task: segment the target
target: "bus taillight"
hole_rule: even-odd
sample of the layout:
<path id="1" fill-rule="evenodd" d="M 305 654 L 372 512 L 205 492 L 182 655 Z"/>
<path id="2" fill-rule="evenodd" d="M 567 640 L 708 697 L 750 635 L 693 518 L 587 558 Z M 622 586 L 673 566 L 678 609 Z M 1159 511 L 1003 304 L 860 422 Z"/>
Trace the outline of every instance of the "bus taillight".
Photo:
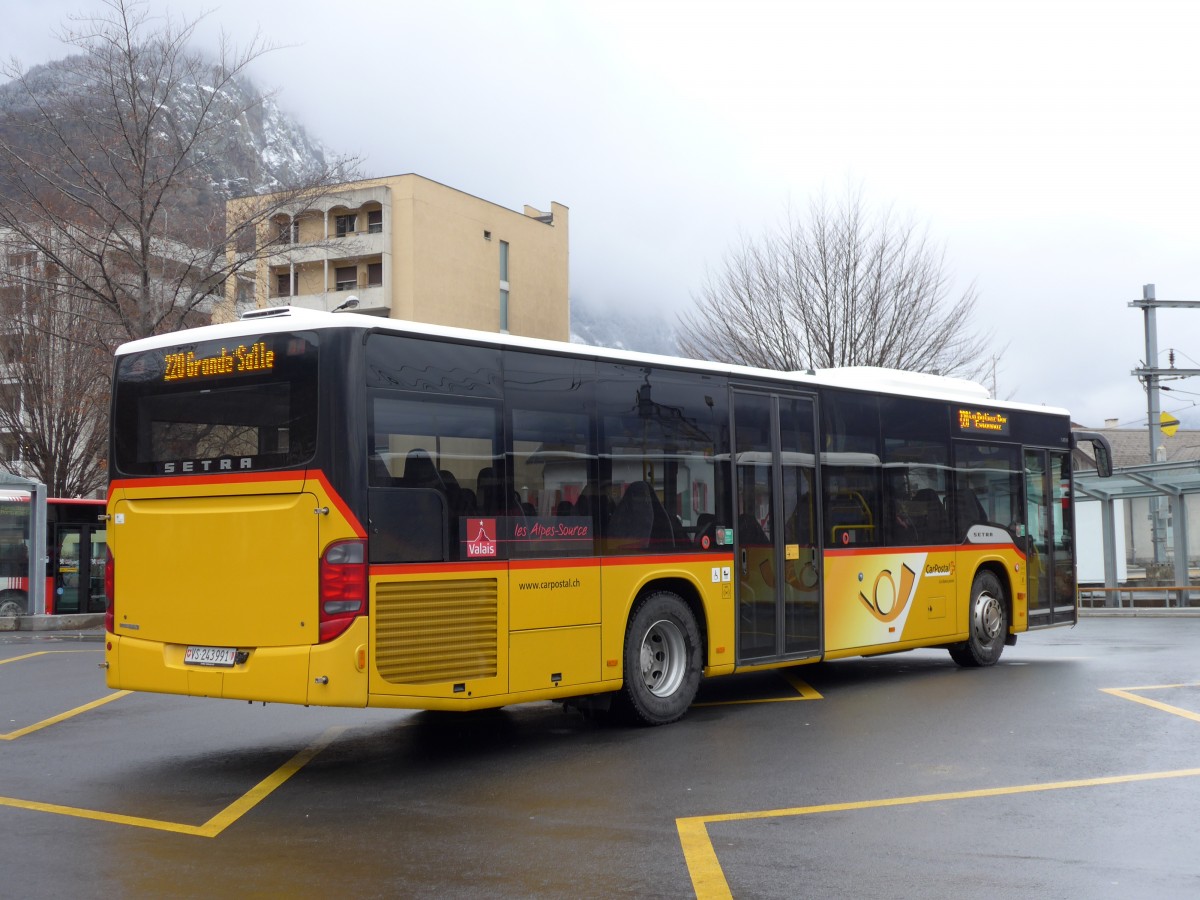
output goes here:
<path id="1" fill-rule="evenodd" d="M 115 566 L 111 548 L 106 547 L 106 556 L 104 574 L 104 587 L 106 600 L 105 619 L 105 628 L 108 633 L 115 633 Z"/>
<path id="2" fill-rule="evenodd" d="M 355 618 L 367 613 L 367 572 L 365 546 L 365 541 L 352 540 L 333 543 L 326 550 L 320 561 L 319 642 L 327 642 L 341 635 Z"/>

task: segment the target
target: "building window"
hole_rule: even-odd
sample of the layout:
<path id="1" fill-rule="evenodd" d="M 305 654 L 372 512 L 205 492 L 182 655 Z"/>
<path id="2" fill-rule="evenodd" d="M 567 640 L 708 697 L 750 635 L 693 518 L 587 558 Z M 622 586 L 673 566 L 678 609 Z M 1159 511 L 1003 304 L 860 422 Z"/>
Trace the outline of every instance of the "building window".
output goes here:
<path id="1" fill-rule="evenodd" d="M 383 265 L 381 261 L 378 263 L 369 263 L 367 267 L 367 282 L 368 286 L 382 286 L 383 282 Z"/>
<path id="2" fill-rule="evenodd" d="M 13 433 L 0 434 L 0 458 L 5 462 L 11 463 L 20 461 L 21 457 L 20 450 L 20 441 L 17 435 Z"/>
<path id="3" fill-rule="evenodd" d="M 285 221 L 279 222 L 279 233 L 276 241 L 281 244 L 295 244 L 299 243 L 300 226 L 298 220 L 292 220 L 289 222 Z"/>
<path id="4" fill-rule="evenodd" d="M 346 266 L 335 268 L 335 291 L 342 291 L 353 290 L 357 285 L 357 266 Z"/>
<path id="5" fill-rule="evenodd" d="M 352 234 L 356 231 L 356 214 L 336 215 L 335 224 L 335 235 L 340 238 Z"/>
<path id="6" fill-rule="evenodd" d="M 292 296 L 291 283 L 291 277 L 289 273 L 282 273 L 277 276 L 277 296 L 284 297 L 288 297 Z"/>
<path id="7" fill-rule="evenodd" d="M 370 210 L 368 213 L 368 232 L 374 234 L 383 232 L 383 221 L 382 210 Z"/>
<path id="8" fill-rule="evenodd" d="M 500 332 L 508 333 L 509 328 L 509 243 L 505 241 L 499 241 L 500 292 L 499 296 L 500 316 Z"/>

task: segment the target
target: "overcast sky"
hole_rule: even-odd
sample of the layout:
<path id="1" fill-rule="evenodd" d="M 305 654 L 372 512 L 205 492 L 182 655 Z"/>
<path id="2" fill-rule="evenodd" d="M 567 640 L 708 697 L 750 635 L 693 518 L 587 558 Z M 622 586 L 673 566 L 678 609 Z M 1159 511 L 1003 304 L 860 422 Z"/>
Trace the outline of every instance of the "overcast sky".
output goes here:
<path id="1" fill-rule="evenodd" d="M 1131 372 L 1145 357 L 1142 312 L 1128 306 L 1153 281 L 1160 299 L 1200 300 L 1200 3 L 1161 0 L 997 2 L 802 2 L 636 2 L 459 2 L 260 0 L 150 0 L 151 11 L 191 17 L 209 9 L 198 38 L 214 43 L 221 29 L 243 46 L 258 32 L 281 48 L 260 60 L 252 71 L 331 150 L 364 156 L 364 175 L 417 173 L 514 209 L 559 201 L 570 208 L 571 296 L 624 308 L 684 309 L 739 235 L 757 235 L 822 191 L 835 198 L 856 184 L 869 202 L 915 218 L 942 244 L 960 288 L 973 281 L 981 295 L 977 325 L 994 339 L 998 396 L 1067 408 L 1086 425 L 1145 423 L 1145 395 Z M 64 54 L 52 31 L 73 12 L 98 8 L 98 0 L 7 0 L 0 54 L 30 66 Z M 1200 311 L 1159 313 L 1160 366 L 1173 347 L 1179 368 L 1200 368 Z M 1200 380 L 1175 381 L 1162 406 L 1200 428 Z"/>

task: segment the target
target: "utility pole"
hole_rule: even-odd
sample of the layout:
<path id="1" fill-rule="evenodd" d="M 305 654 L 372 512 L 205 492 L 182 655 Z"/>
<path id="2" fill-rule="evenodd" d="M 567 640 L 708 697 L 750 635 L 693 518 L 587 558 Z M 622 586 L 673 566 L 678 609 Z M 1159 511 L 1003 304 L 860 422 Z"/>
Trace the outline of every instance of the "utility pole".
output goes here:
<path id="1" fill-rule="evenodd" d="M 1158 461 L 1158 450 L 1161 437 L 1160 426 L 1160 376 L 1156 368 L 1158 359 L 1155 284 L 1144 284 L 1143 289 L 1143 301 L 1146 354 L 1146 372 L 1145 379 L 1148 413 L 1149 453 L 1148 462 L 1153 463 Z M 1165 563 L 1165 531 L 1162 526 L 1162 518 L 1159 496 L 1152 496 L 1149 500 L 1151 523 L 1151 533 L 1153 561 L 1157 564 Z"/>
<path id="2" fill-rule="evenodd" d="M 1161 437 L 1160 424 L 1160 378 L 1165 375 L 1183 377 L 1200 375 L 1199 369 L 1158 368 L 1158 352 L 1156 309 L 1200 309 L 1200 301 L 1160 301 L 1156 299 L 1154 284 L 1144 284 L 1142 300 L 1130 302 L 1130 306 L 1144 310 L 1146 355 L 1144 366 L 1131 372 L 1145 383 L 1147 395 L 1149 445 L 1149 463 L 1157 463 Z M 1152 531 L 1153 559 L 1157 565 L 1165 562 L 1166 532 L 1160 497 L 1153 496 L 1149 499 Z M 1187 547 L 1176 546 L 1176 569 L 1180 570 L 1180 560 L 1183 560 L 1182 572 L 1187 572 Z M 1176 500 L 1182 505 L 1182 497 Z"/>

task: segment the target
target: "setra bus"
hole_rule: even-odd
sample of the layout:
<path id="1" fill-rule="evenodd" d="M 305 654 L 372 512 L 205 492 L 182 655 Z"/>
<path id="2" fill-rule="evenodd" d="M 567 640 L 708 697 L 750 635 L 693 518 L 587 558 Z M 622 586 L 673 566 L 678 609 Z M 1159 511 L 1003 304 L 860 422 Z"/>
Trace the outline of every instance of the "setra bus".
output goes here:
<path id="1" fill-rule="evenodd" d="M 361 315 L 280 307 L 250 312 L 237 321 L 134 341 L 117 350 L 112 407 L 108 538 L 107 683 L 114 688 L 301 704 L 467 710 L 549 699 L 618 710 L 636 721 L 661 725 L 685 714 L 702 676 L 941 646 L 962 666 L 991 666 L 1022 631 L 1077 621 L 1071 478 L 1072 432 L 1066 411 L 992 400 L 980 385 L 953 379 L 869 369 L 786 373 L 415 324 Z M 1090 434 L 1102 469 L 1110 458 L 1102 437 Z"/>

